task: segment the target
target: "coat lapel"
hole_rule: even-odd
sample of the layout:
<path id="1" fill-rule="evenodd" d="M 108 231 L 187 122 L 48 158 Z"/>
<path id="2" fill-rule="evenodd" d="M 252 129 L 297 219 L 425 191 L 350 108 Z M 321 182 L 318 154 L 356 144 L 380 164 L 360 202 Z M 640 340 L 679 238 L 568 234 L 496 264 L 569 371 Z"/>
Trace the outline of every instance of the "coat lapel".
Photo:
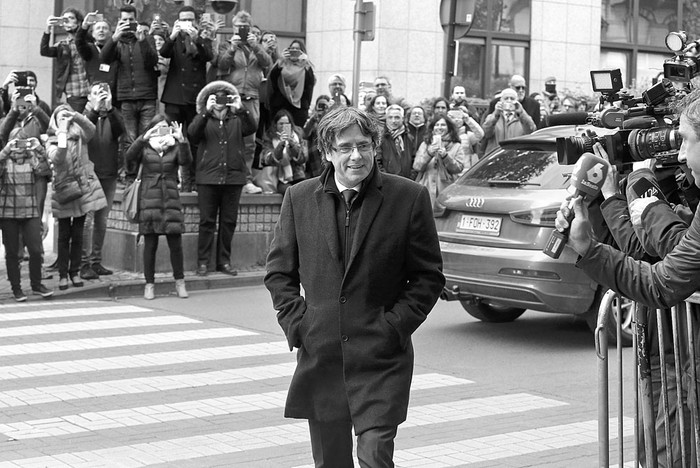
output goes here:
<path id="1" fill-rule="evenodd" d="M 374 170 L 376 173 L 370 182 L 364 195 L 361 206 L 357 226 L 354 234 L 354 238 L 349 260 L 347 264 L 346 272 L 348 271 L 358 253 L 382 204 L 383 200 L 383 195 L 381 191 L 381 174 L 375 166 Z"/>
<path id="2" fill-rule="evenodd" d="M 324 192 L 324 188 L 321 183 L 315 191 L 316 200 L 319 216 L 319 223 L 316 227 L 308 226 L 312 229 L 321 229 L 325 238 L 334 263 L 340 268 L 342 264 L 342 257 L 339 242 L 337 221 L 335 209 L 335 204 L 333 198 Z"/>

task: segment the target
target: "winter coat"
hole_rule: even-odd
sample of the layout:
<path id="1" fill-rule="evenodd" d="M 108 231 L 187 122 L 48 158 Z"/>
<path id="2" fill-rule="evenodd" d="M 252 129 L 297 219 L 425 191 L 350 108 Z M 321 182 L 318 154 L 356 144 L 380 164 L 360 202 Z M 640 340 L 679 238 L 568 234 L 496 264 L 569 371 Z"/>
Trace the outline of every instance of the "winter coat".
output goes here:
<path id="1" fill-rule="evenodd" d="M 315 77 L 313 70 L 309 64 L 305 69 L 303 91 L 300 102 L 300 107 L 295 107 L 288 99 L 280 87 L 280 81 L 284 64 L 284 60 L 279 60 L 272 68 L 268 76 L 267 81 L 269 88 L 269 104 L 271 117 L 274 117 L 279 110 L 284 109 L 288 110 L 294 118 L 294 124 L 300 127 L 303 127 L 308 117 L 314 89 Z"/>
<path id="2" fill-rule="evenodd" d="M 40 145 L 35 149 L 22 152 L 14 150 L 7 144 L 0 152 L 0 219 L 24 219 L 40 217 L 39 206 L 36 185 L 39 178 L 45 179 L 51 175 L 51 171 L 44 148 Z"/>
<path id="3" fill-rule="evenodd" d="M 139 234 L 182 234 L 184 230 L 184 216 L 178 188 L 178 172 L 179 166 L 185 166 L 191 163 L 191 155 L 187 141 L 170 147 L 161 155 L 150 146 L 143 136 L 139 136 L 126 152 L 125 159 L 126 164 L 137 171 L 139 165 L 143 165 L 139 198 Z"/>
<path id="4" fill-rule="evenodd" d="M 159 53 L 163 58 L 170 59 L 169 68 L 161 100 L 164 103 L 179 105 L 188 105 L 195 104 L 198 94 L 206 83 L 206 63 L 213 59 L 212 40 L 199 37 L 192 41 L 197 53 L 194 57 L 187 54 L 184 35 L 187 33 L 181 32 L 174 41 L 168 35 Z"/>
<path id="5" fill-rule="evenodd" d="M 157 96 L 157 73 L 156 68 L 158 61 L 158 56 L 153 38 L 149 35 L 142 41 L 138 41 L 134 35 L 129 36 L 123 36 L 115 43 L 111 36 L 107 40 L 100 53 L 100 62 L 116 66 L 117 94 L 119 102 L 135 100 L 155 100 Z"/>
<path id="6" fill-rule="evenodd" d="M 260 44 L 232 46 L 229 42 L 223 42 L 219 47 L 218 54 L 214 61 L 215 66 L 218 68 L 217 73 L 218 79 L 224 80 L 236 86 L 239 92 L 242 97 L 259 98 L 261 84 L 264 77 L 264 70 L 271 66 L 272 62 L 268 54 Z M 248 55 L 243 51 L 245 46 L 248 50 Z"/>
<path id="7" fill-rule="evenodd" d="M 117 101 L 116 88 L 116 73 L 117 67 L 115 63 L 107 64 L 103 64 L 100 59 L 101 50 L 96 44 L 94 40 L 87 30 L 80 26 L 76 32 L 75 41 L 78 52 L 83 59 L 88 78 L 89 83 L 103 82 L 109 84 L 113 97 L 113 101 Z"/>
<path id="8" fill-rule="evenodd" d="M 303 139 L 303 132 L 299 127 L 293 126 L 293 130 L 296 136 L 296 140 L 286 147 L 276 135 L 271 130 L 266 133 L 261 154 L 261 160 L 264 166 L 255 177 L 256 184 L 262 188 L 264 192 L 277 192 L 284 193 L 287 184 L 291 184 L 306 179 L 305 166 L 308 156 L 308 148 L 307 141 Z M 284 184 L 280 188 L 279 183 Z"/>
<path id="9" fill-rule="evenodd" d="M 0 144 L 5 145 L 12 139 L 18 138 L 23 139 L 27 139 L 32 137 L 38 138 L 47 131 L 49 123 L 49 117 L 40 106 L 36 106 L 29 115 L 22 120 L 19 120 L 19 112 L 13 109 L 8 114 L 4 119 L 0 120 Z"/>
<path id="10" fill-rule="evenodd" d="M 474 149 L 484 136 L 484 132 L 480 125 L 471 117 L 466 117 L 466 126 L 460 127 L 460 139 L 462 147 L 462 159 L 459 161 L 463 164 L 463 168 L 460 174 L 461 175 L 478 162 L 478 156 L 474 150 Z"/>
<path id="11" fill-rule="evenodd" d="M 122 134 L 125 134 L 124 120 L 119 110 L 113 108 L 109 111 L 104 113 L 94 111 L 89 104 L 84 113 L 95 126 L 96 129 L 94 137 L 88 142 L 88 151 L 90 160 L 94 163 L 96 176 L 100 179 L 117 178 L 120 170 L 119 139 Z"/>
<path id="12" fill-rule="evenodd" d="M 499 146 L 500 141 L 531 133 L 536 130 L 536 125 L 527 112 L 522 112 L 519 118 L 517 116 L 508 121 L 503 113 L 497 117 L 495 113 L 487 116 L 482 126 L 484 133 L 483 139 L 485 143 L 484 155 L 488 153 Z"/>
<path id="13" fill-rule="evenodd" d="M 444 208 L 437 203 L 437 199 L 440 193 L 447 187 L 452 184 L 463 168 L 461 161 L 463 159 L 461 143 L 453 142 L 449 142 L 445 147 L 447 153 L 443 159 L 437 155 L 433 155 L 430 146 L 427 142 L 423 142 L 419 148 L 413 166 L 413 170 L 417 172 L 416 181 L 428 189 L 433 207 L 434 213 L 437 215 L 442 213 Z"/>
<path id="14" fill-rule="evenodd" d="M 365 181 L 351 211 L 350 226 L 355 226 L 345 262 L 339 233 L 345 213 L 344 204 L 333 180 L 333 166 L 329 165 L 320 177 L 306 180 L 289 188 L 285 195 L 267 259 L 267 272 L 264 281 L 271 294 L 278 319 L 291 349 L 297 346 L 297 366 L 289 388 L 285 411 L 286 417 L 331 421 L 347 417 L 348 404 L 356 435 L 371 427 L 397 425 L 406 419 L 414 360 L 411 335 L 427 317 L 443 287 L 442 261 L 428 194 L 425 189 L 404 178 L 382 173 L 375 168 Z"/>
<path id="15" fill-rule="evenodd" d="M 383 172 L 399 175 L 407 178 L 411 178 L 413 161 L 411 154 L 411 146 L 408 135 L 405 131 L 400 137 L 403 142 L 403 150 L 399 149 L 391 135 L 390 129 L 384 128 L 383 137 L 376 156 L 378 168 Z"/>
<path id="16" fill-rule="evenodd" d="M 256 132 L 257 127 L 249 112 L 243 107 L 235 111 L 229 110 L 222 121 L 206 111 L 206 102 L 210 95 L 222 90 L 229 94 L 237 96 L 238 92 L 234 86 L 224 81 L 215 81 L 205 86 L 200 92 L 197 98 L 197 115 L 189 126 L 188 135 L 191 142 L 197 146 L 196 169 L 196 184 L 233 185 L 246 185 L 246 166 L 244 156 L 245 151 L 243 138 Z"/>
<path id="17" fill-rule="evenodd" d="M 55 189 L 52 194 L 52 210 L 54 218 L 62 218 L 81 217 L 91 211 L 97 211 L 107 206 L 106 198 L 95 172 L 93 162 L 89 160 L 87 142 L 94 136 L 95 126 L 83 114 L 76 114 L 68 127 L 68 135 L 67 148 L 59 148 L 55 139 L 51 140 L 48 145 L 47 154 L 54 166 L 54 186 L 69 176 L 76 176 L 83 192 L 81 197 L 73 201 L 61 204 L 57 199 Z M 49 126 L 49 133 L 55 133 L 57 128 L 56 118 L 55 117 L 63 106 L 59 106 L 52 115 Z"/>
<path id="18" fill-rule="evenodd" d="M 69 78 L 71 65 L 71 54 L 69 44 L 64 40 L 60 41 L 54 46 L 50 46 L 51 35 L 45 32 L 42 36 L 40 47 L 40 55 L 44 57 L 56 58 L 55 67 L 56 77 L 54 86 L 56 96 L 61 96 L 64 92 L 66 84 Z"/>

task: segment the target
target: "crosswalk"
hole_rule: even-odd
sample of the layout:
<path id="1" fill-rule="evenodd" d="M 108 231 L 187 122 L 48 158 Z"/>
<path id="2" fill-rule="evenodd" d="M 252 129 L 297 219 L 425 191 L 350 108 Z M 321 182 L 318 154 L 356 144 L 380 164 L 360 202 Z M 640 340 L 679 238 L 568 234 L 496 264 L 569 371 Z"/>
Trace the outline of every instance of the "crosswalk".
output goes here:
<path id="1" fill-rule="evenodd" d="M 39 302 L 0 306 L 0 467 L 130 467 L 157 466 L 312 467 L 306 422 L 282 418 L 287 386 L 295 365 L 295 357 L 281 338 L 149 308 L 103 301 Z M 446 467 L 471 466 L 503 460 L 505 466 L 537 466 L 538 456 L 548 460 L 572 448 L 587 447 L 587 453 L 595 453 L 597 421 L 572 415 L 562 417 L 572 403 L 545 396 L 519 392 L 497 394 L 469 379 L 432 372 L 417 371 L 413 378 L 411 407 L 407 421 L 400 426 L 395 458 L 398 467 Z M 593 466 L 596 459 L 568 457 L 560 466 Z M 625 437 L 630 436 L 632 423 L 625 421 Z"/>

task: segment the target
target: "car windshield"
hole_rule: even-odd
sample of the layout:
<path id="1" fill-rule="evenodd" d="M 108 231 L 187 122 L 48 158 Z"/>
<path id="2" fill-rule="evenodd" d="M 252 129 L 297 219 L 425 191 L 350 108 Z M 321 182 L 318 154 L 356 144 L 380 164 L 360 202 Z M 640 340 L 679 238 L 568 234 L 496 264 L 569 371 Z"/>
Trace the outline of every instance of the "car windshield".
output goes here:
<path id="1" fill-rule="evenodd" d="M 556 152 L 552 151 L 513 149 L 501 149 L 492 153 L 473 167 L 456 182 L 461 185 L 478 186 L 491 186 L 518 187 L 536 189 L 560 189 L 568 186 L 572 166 L 558 165 Z"/>

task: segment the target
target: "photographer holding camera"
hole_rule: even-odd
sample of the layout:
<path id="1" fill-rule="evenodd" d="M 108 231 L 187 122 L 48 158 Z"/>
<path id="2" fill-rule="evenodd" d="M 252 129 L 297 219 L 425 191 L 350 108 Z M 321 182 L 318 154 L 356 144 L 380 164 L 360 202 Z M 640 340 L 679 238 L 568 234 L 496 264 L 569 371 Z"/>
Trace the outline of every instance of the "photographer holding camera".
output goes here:
<path id="1" fill-rule="evenodd" d="M 0 88 L 0 102 L 2 106 L 0 109 L 0 116 L 9 113 L 11 109 L 13 101 L 12 97 L 9 92 L 9 87 L 11 83 L 14 87 L 15 91 L 19 88 L 32 88 L 32 93 L 36 98 L 36 105 L 42 109 L 46 115 L 48 123 L 48 116 L 52 113 L 51 108 L 47 103 L 40 99 L 36 93 L 37 81 L 36 74 L 30 70 L 21 71 L 17 70 L 13 70 L 7 75 Z"/>
<path id="2" fill-rule="evenodd" d="M 482 126 L 484 133 L 483 141 L 486 141 L 485 145 L 484 154 L 488 154 L 492 150 L 498 146 L 500 141 L 522 135 L 529 134 L 536 130 L 536 125 L 531 116 L 527 113 L 518 99 L 518 94 L 514 89 L 506 88 L 500 93 L 500 99 L 494 106 L 493 112 L 486 117 Z"/>

